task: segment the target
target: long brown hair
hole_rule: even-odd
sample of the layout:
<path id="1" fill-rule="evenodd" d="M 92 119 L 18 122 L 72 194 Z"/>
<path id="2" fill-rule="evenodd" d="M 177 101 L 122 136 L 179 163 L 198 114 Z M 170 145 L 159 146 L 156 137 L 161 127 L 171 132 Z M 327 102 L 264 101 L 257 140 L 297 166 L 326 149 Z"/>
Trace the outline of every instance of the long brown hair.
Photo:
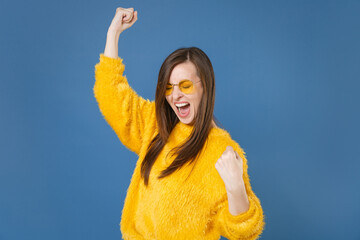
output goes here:
<path id="1" fill-rule="evenodd" d="M 158 176 L 158 179 L 163 178 L 171 174 L 184 165 L 194 162 L 197 158 L 201 150 L 204 146 L 208 135 L 211 129 L 214 118 L 217 121 L 213 115 L 215 99 L 215 77 L 212 65 L 207 55 L 200 49 L 196 47 L 190 47 L 188 48 L 180 48 L 176 50 L 167 57 L 160 68 L 155 98 L 156 115 L 159 132 L 152 140 L 148 147 L 147 152 L 141 164 L 141 175 L 144 179 L 144 184 L 148 186 L 149 177 L 151 169 L 161 151 L 165 145 L 172 130 L 179 121 L 177 116 L 169 104 L 166 99 L 165 92 L 166 86 L 169 80 L 172 71 L 176 65 L 189 61 L 195 65 L 203 87 L 203 94 L 194 121 L 193 129 L 187 141 L 171 150 L 172 153 L 177 155 L 173 162 Z"/>

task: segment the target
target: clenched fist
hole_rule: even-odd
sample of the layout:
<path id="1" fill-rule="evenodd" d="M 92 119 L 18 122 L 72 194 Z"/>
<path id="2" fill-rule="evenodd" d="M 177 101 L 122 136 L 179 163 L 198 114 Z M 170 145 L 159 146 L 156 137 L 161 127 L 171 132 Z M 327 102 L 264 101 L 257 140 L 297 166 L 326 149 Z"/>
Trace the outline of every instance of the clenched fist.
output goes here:
<path id="1" fill-rule="evenodd" d="M 138 13 L 132 8 L 124 8 L 118 7 L 116 10 L 115 16 L 114 17 L 109 28 L 109 30 L 113 31 L 120 34 L 122 32 L 132 26 L 137 20 Z"/>
<path id="2" fill-rule="evenodd" d="M 223 153 L 216 163 L 215 167 L 225 184 L 226 190 L 230 193 L 235 193 L 239 192 L 244 189 L 243 170 L 243 160 L 238 154 L 231 146 L 227 146 L 226 150 Z"/>

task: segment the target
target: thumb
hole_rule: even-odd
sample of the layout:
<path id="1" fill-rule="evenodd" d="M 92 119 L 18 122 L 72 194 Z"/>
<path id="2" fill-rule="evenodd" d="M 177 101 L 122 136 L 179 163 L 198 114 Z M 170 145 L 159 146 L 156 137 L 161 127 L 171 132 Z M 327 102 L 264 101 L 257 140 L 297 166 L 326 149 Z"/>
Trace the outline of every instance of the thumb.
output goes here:
<path id="1" fill-rule="evenodd" d="M 243 161 L 243 160 L 237 152 L 236 150 L 235 152 L 236 158 L 239 160 Z"/>
<path id="2" fill-rule="evenodd" d="M 137 18 L 138 14 L 136 10 L 133 14 L 133 16 L 130 22 L 129 23 L 131 27 L 136 21 L 137 21 L 138 17 Z"/>

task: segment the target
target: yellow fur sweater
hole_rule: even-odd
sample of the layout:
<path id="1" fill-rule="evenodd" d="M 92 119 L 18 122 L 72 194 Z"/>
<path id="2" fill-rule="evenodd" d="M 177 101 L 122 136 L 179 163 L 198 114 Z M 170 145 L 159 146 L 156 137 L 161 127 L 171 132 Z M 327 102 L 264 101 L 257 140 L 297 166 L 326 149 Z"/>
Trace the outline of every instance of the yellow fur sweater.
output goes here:
<path id="1" fill-rule="evenodd" d="M 145 187 L 140 171 L 141 162 L 145 156 L 148 145 L 158 132 L 155 113 L 155 103 L 139 96 L 129 85 L 126 78 L 123 74 L 125 67 L 121 58 L 111 58 L 104 56 L 101 52 L 99 62 L 95 66 L 95 77 L 94 94 L 102 114 L 124 145 L 139 156 L 127 192 L 121 217 L 120 228 L 124 239 L 169 240 L 174 239 L 205 239 L 209 240 L 218 239 L 223 236 L 229 239 L 257 239 L 264 229 L 264 220 L 263 211 L 259 200 L 252 190 L 247 171 L 247 161 L 243 149 L 232 139 L 228 132 L 220 128 L 212 128 L 208 137 L 207 142 L 191 172 L 193 165 L 187 165 L 169 176 L 160 180 L 156 177 L 168 166 L 175 157 L 165 159 L 166 154 L 174 147 L 185 141 L 192 131 L 192 127 L 179 122 L 172 131 L 167 142 L 152 168 L 149 179 L 149 186 Z M 228 145 L 232 146 L 243 159 L 243 176 L 250 205 L 248 211 L 239 215 L 235 216 L 229 212 L 226 189 L 223 181 L 216 169 L 215 164 Z M 189 173 L 189 178 L 185 181 Z"/>

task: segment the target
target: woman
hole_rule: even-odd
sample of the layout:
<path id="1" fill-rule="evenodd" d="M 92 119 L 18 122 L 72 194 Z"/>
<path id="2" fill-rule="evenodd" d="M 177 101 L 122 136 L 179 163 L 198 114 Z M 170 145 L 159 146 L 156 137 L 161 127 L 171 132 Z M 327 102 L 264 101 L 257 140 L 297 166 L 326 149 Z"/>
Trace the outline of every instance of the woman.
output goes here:
<path id="1" fill-rule="evenodd" d="M 124 145 L 139 156 L 126 196 L 120 225 L 123 239 L 219 239 L 221 235 L 231 239 L 257 239 L 264 228 L 263 211 L 259 200 L 251 189 L 247 168 L 247 162 L 243 149 L 234 141 L 226 131 L 216 126 L 213 115 L 215 92 L 215 82 L 213 69 L 210 61 L 204 52 L 197 48 L 182 48 L 175 51 L 166 58 L 160 69 L 156 91 L 155 102 L 143 99 L 130 87 L 123 73 L 125 68 L 122 59 L 118 57 L 118 40 L 121 33 L 137 21 L 138 13 L 132 8 L 117 8 L 115 16 L 108 30 L 104 54 L 100 54 L 100 61 L 95 67 L 95 78 L 94 93 L 101 111 L 107 121 Z"/>

